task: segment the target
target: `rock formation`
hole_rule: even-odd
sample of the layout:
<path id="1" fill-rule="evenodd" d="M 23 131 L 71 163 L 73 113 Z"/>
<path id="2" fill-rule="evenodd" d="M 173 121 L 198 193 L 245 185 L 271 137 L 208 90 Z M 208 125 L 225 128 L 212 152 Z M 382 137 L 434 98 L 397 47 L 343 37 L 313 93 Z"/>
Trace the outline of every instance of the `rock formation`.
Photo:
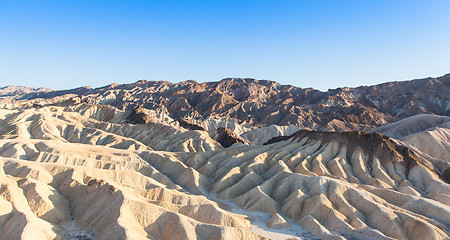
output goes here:
<path id="1" fill-rule="evenodd" d="M 199 130 L 203 131 L 205 130 L 204 128 L 193 123 L 190 120 L 186 119 L 179 119 L 178 122 L 180 125 L 182 127 L 189 130 Z"/>
<path id="2" fill-rule="evenodd" d="M 133 109 L 127 118 L 127 120 L 131 123 L 136 124 L 140 124 L 155 123 L 155 120 L 154 120 L 146 113 L 144 108 L 140 107 L 137 107 Z"/>
<path id="3" fill-rule="evenodd" d="M 238 136 L 236 136 L 236 134 L 228 128 L 219 128 L 218 127 L 217 132 L 213 137 L 213 139 L 220 143 L 222 146 L 226 148 L 229 147 L 235 143 L 244 143 L 244 139 L 243 139 Z"/>

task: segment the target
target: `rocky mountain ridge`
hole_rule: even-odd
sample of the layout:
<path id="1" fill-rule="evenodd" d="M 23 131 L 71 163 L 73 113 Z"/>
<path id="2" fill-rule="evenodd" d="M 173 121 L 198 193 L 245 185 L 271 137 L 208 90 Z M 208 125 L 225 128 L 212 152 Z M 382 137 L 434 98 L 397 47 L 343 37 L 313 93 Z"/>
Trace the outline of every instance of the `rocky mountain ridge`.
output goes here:
<path id="1" fill-rule="evenodd" d="M 273 81 L 244 78 L 230 78 L 215 82 L 199 83 L 191 80 L 173 84 L 165 81 L 151 81 L 143 80 L 130 84 L 113 84 L 98 88 L 82 87 L 76 89 L 22 94 L 17 99 L 45 99 L 73 95 L 78 96 L 82 101 L 92 104 L 110 105 L 122 110 L 130 110 L 138 106 L 166 114 L 173 119 L 195 119 L 204 120 L 210 118 L 232 120 L 242 125 L 265 126 L 273 124 L 281 126 L 290 124 L 303 128 L 333 131 L 356 130 L 367 130 L 417 114 L 432 114 L 450 116 L 450 74 L 440 77 L 398 82 L 392 82 L 369 86 L 363 86 L 355 88 L 339 88 L 323 92 L 309 88 L 305 89 L 289 85 L 282 85 Z"/>

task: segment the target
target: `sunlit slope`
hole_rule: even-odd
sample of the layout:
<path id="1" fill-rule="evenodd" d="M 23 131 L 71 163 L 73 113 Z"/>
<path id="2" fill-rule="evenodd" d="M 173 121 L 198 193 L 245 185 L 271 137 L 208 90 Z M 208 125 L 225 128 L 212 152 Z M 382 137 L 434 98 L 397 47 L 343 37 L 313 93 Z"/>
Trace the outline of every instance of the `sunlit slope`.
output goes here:
<path id="1" fill-rule="evenodd" d="M 432 157 L 450 162 L 450 117 L 444 116 L 429 115 L 421 114 L 404 119 L 400 121 L 389 124 L 373 130 L 400 140 L 411 146 Z"/>
<path id="2" fill-rule="evenodd" d="M 232 201 L 244 210 L 265 212 L 273 215 L 266 225 L 272 228 L 300 227 L 321 239 L 448 239 L 450 220 L 450 185 L 443 173 L 450 165 L 443 161 L 438 163 L 421 157 L 416 151 L 400 145 L 384 135 L 359 132 L 331 133 L 302 130 L 296 133 L 289 139 L 262 146 L 236 144 L 224 149 L 204 131 L 190 131 L 166 123 L 132 124 L 126 122 L 126 114 L 111 108 L 108 116 L 103 108 L 92 105 L 87 108 L 61 107 L 46 107 L 33 109 L 0 110 L 0 133 L 0 235 L 0 239 L 62 239 L 67 233 L 64 224 L 73 220 L 82 229 L 93 234 L 95 239 L 259 239 L 264 237 L 253 232 L 253 219 L 232 212 L 227 201 Z"/>

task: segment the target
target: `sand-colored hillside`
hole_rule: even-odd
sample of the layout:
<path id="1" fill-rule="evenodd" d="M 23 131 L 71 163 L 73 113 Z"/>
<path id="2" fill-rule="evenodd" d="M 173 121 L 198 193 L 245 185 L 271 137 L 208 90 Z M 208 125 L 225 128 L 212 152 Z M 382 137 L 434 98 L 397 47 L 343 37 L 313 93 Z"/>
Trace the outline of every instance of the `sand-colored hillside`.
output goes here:
<path id="1" fill-rule="evenodd" d="M 450 185 L 443 173 L 450 164 L 436 164 L 385 136 L 360 132 L 342 133 L 317 132 L 304 130 L 296 133 L 288 140 L 262 146 L 236 144 L 224 149 L 204 131 L 190 131 L 175 125 L 158 123 L 136 124 L 126 122 L 126 113 L 110 107 L 104 108 L 94 105 L 80 107 L 68 106 L 49 106 L 39 108 L 0 110 L 0 239 L 76 239 L 83 236 L 87 239 L 237 239 L 374 239 L 448 239 L 450 235 Z"/>
<path id="2" fill-rule="evenodd" d="M 450 162 L 450 117 L 422 114 L 404 119 L 400 121 L 389 124 L 373 130 L 374 131 L 379 132 L 383 134 L 400 140 L 410 146 L 434 158 Z"/>

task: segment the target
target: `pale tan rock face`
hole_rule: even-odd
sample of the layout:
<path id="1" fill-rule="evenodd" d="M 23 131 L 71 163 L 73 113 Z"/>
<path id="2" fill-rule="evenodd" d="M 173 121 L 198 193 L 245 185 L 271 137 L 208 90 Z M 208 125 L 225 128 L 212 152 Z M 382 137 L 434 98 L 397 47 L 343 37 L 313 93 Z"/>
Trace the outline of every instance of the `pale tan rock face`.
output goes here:
<path id="1" fill-rule="evenodd" d="M 133 124 L 127 122 L 128 112 L 109 107 L 82 103 L 75 105 L 4 109 L 0 111 L 0 239 L 63 239 L 68 236 L 84 234 L 94 239 L 265 239 L 312 238 L 327 239 L 448 239 L 450 227 L 450 184 L 443 173 L 450 163 L 426 157 L 419 150 L 411 149 L 388 137 L 375 133 L 354 132 L 336 133 L 303 130 L 295 133 L 290 139 L 262 146 L 239 143 L 224 148 L 205 131 L 185 129 L 161 120 L 165 115 L 154 114 L 155 123 Z M 259 92 L 237 92 L 239 98 L 250 97 Z M 284 130 L 275 128 L 259 130 L 275 135 Z M 78 228 L 77 233 L 66 227 L 73 220 Z"/>
<path id="2" fill-rule="evenodd" d="M 407 118 L 397 122 L 389 124 L 373 130 L 400 140 L 409 146 L 417 149 L 433 158 L 439 159 L 450 162 L 450 117 L 422 114 Z"/>
<path id="3" fill-rule="evenodd" d="M 276 213 L 269 219 L 270 220 L 266 223 L 267 227 L 275 229 L 280 229 L 290 227 L 290 225 L 282 216 L 277 213 Z"/>

